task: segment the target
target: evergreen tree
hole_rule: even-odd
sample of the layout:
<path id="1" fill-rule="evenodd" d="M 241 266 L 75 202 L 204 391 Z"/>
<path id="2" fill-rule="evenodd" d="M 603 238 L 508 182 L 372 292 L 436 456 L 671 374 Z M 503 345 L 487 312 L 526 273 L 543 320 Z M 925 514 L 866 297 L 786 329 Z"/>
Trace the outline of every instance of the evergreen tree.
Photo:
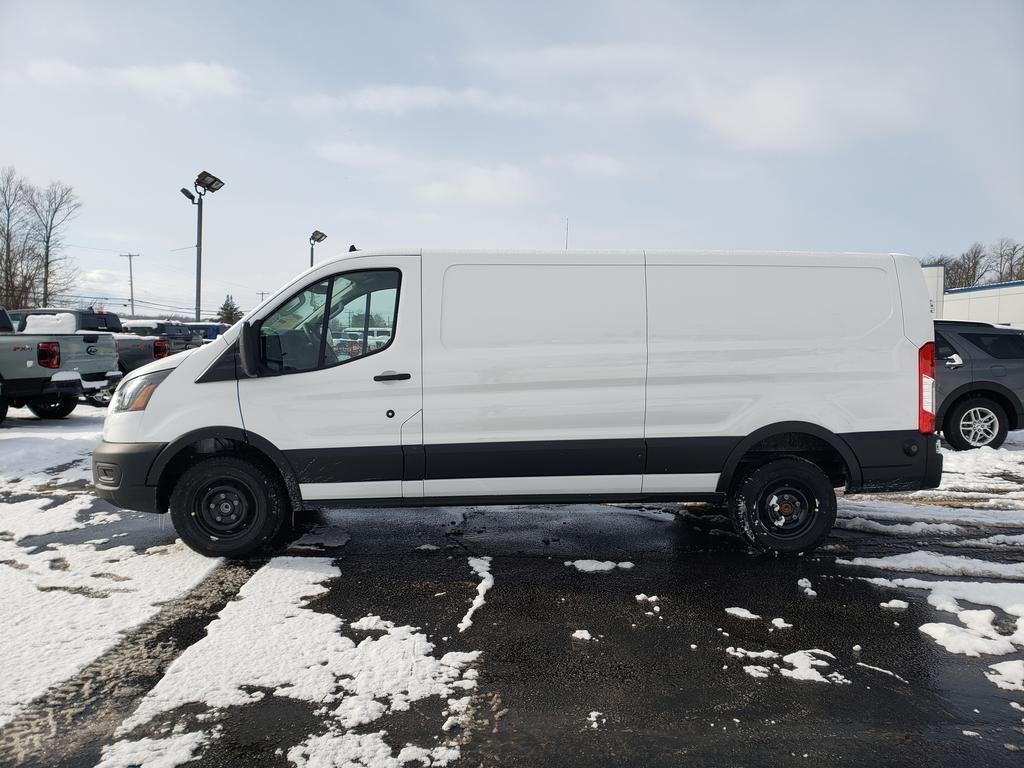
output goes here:
<path id="1" fill-rule="evenodd" d="M 231 325 L 235 323 L 243 317 L 243 312 L 235 303 L 232 296 L 228 294 L 218 311 L 217 321 Z"/>

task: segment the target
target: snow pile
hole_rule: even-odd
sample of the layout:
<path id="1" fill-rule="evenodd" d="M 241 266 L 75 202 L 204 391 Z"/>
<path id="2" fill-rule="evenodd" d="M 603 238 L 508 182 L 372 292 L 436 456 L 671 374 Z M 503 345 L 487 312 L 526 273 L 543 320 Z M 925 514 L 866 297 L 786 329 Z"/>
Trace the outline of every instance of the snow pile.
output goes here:
<path id="1" fill-rule="evenodd" d="M 463 632 L 472 625 L 472 615 L 485 604 L 485 594 L 494 584 L 494 579 L 489 570 L 491 561 L 491 557 L 471 557 L 468 564 L 481 579 L 477 589 L 477 594 L 467 612 L 458 625 L 459 632 Z"/>
<path id="2" fill-rule="evenodd" d="M 586 641 L 589 641 L 594 639 L 589 631 L 585 629 L 580 629 L 573 632 L 571 636 L 574 639 Z"/>
<path id="3" fill-rule="evenodd" d="M 891 600 L 879 603 L 882 609 L 901 611 L 906 610 L 909 606 L 908 602 L 897 599 L 891 599 Z"/>
<path id="4" fill-rule="evenodd" d="M 14 717 L 20 707 L 70 677 L 118 643 L 125 632 L 152 619 L 164 603 L 193 589 L 213 571 L 220 561 L 202 557 L 178 543 L 141 552 L 129 546 L 98 549 L 96 544 L 55 544 L 33 554 L 13 541 L 0 540 L 0 560 L 5 562 L 0 600 L 0 613 L 6 626 L 18 629 L 0 633 L 0 725 Z M 5 504 L 0 506 L 0 529 L 8 527 L 4 520 Z"/>
<path id="5" fill-rule="evenodd" d="M 731 646 L 726 648 L 726 654 L 739 658 L 766 659 L 775 659 L 779 657 L 779 653 L 771 650 L 757 651 L 749 651 L 740 647 L 733 647 Z"/>
<path id="6" fill-rule="evenodd" d="M 773 618 L 771 621 L 774 629 L 783 629 L 792 628 L 793 625 L 785 621 L 783 618 L 779 617 L 780 618 Z"/>
<path id="7" fill-rule="evenodd" d="M 104 747 L 101 760 L 95 768 L 172 768 L 190 761 L 196 756 L 199 750 L 209 742 L 209 736 L 200 732 L 175 734 L 162 739 L 143 738 L 136 741 L 121 741 L 111 746 Z"/>
<path id="8" fill-rule="evenodd" d="M 642 602 L 655 603 L 659 601 L 659 597 L 656 595 L 651 595 L 649 596 L 643 593 L 634 596 L 637 602 Z"/>
<path id="9" fill-rule="evenodd" d="M 817 597 L 817 592 L 813 589 L 812 584 L 808 578 L 800 578 L 797 583 L 798 587 L 802 590 L 807 597 Z"/>
<path id="10" fill-rule="evenodd" d="M 286 754 L 297 766 L 344 765 L 396 765 L 414 760 L 439 766 L 459 757 L 457 742 L 450 738 L 429 748 L 406 744 L 397 754 L 385 740 L 385 731 L 353 733 L 351 729 L 370 724 L 389 713 L 409 710 L 411 703 L 434 696 L 445 699 L 445 730 L 461 724 L 468 717 L 469 697 L 465 694 L 476 686 L 475 671 L 466 667 L 479 657 L 479 652 L 450 652 L 435 658 L 433 644 L 413 626 L 396 626 L 373 615 L 355 623 L 379 634 L 356 641 L 342 634 L 342 619 L 307 608 L 307 600 L 327 591 L 326 583 L 341 574 L 330 559 L 281 557 L 260 568 L 208 627 L 206 636 L 185 650 L 119 729 L 119 736 L 185 704 L 201 704 L 205 709 L 203 723 L 216 723 L 219 709 L 259 701 L 265 694 L 255 688 L 273 688 L 273 694 L 322 705 L 331 717 L 326 733 L 312 734 Z"/>
<path id="11" fill-rule="evenodd" d="M 849 560 L 837 559 L 837 564 L 868 567 L 885 570 L 925 573 L 946 576 L 964 576 L 982 578 L 994 578 L 1012 580 L 1024 580 L 1024 563 L 999 563 L 953 555 L 944 555 L 928 551 L 917 551 L 909 553 L 875 558 L 857 557 Z"/>
<path id="12" fill-rule="evenodd" d="M 628 570 L 634 567 L 634 563 L 626 561 L 617 563 L 612 561 L 599 561 L 591 559 L 580 559 L 573 561 L 565 561 L 565 566 L 573 566 L 578 570 L 584 572 L 604 572 L 613 570 L 619 568 Z"/>
<path id="13" fill-rule="evenodd" d="M 103 416 L 85 416 L 84 412 L 105 413 L 96 409 L 80 407 L 72 417 L 56 424 L 31 418 L 19 418 L 19 411 L 11 411 L 0 432 L 0 486 L 12 494 L 28 493 L 42 485 L 52 488 L 74 482 L 91 481 L 91 467 L 89 459 L 93 450 L 101 439 Z M 58 473 L 52 470 L 56 467 L 63 467 Z"/>
<path id="14" fill-rule="evenodd" d="M 1024 691 L 1024 661 L 1019 660 L 996 663 L 989 665 L 990 672 L 985 672 L 985 676 L 993 683 L 1001 689 L 1015 691 Z"/>
<path id="15" fill-rule="evenodd" d="M 983 496 L 988 509 L 912 504 L 888 501 L 841 499 L 838 506 L 838 518 L 842 521 L 858 518 L 869 520 L 913 524 L 920 522 L 964 526 L 1003 528 L 1024 528 L 1024 494 L 1019 509 L 992 508 L 994 501 L 990 493 Z M 1024 467 L 1019 471 L 1024 475 Z M 1024 458 L 1024 452 L 1019 453 Z M 963 453 L 976 453 L 972 451 Z"/>
<path id="16" fill-rule="evenodd" d="M 607 722 L 607 718 L 602 717 L 603 713 L 599 711 L 591 711 L 588 716 L 588 721 L 592 729 L 597 729 L 599 725 Z"/>
<path id="17" fill-rule="evenodd" d="M 57 313 L 52 315 L 31 315 L 25 318 L 24 334 L 44 335 L 65 334 L 75 334 L 77 330 L 77 323 L 74 315 L 67 313 Z"/>
<path id="18" fill-rule="evenodd" d="M 932 523 L 924 522 L 883 524 L 863 517 L 837 518 L 836 527 L 849 530 L 895 536 L 904 535 L 916 536 L 921 535 L 940 535 L 957 534 L 963 530 L 961 526 L 950 523 Z"/>
<path id="19" fill-rule="evenodd" d="M 1024 547 L 1024 534 L 1012 535 L 1001 534 L 982 538 L 970 539 L 955 541 L 944 542 L 945 546 L 964 547 L 995 548 L 995 549 L 1010 548 L 1015 549 Z"/>
<path id="20" fill-rule="evenodd" d="M 753 613 L 747 609 L 740 607 L 731 607 L 724 609 L 726 613 L 735 617 L 746 620 L 757 620 L 762 617 Z"/>
<path id="21" fill-rule="evenodd" d="M 817 648 L 793 652 L 783 657 L 783 662 L 791 667 L 791 669 L 783 668 L 779 670 L 781 675 L 797 680 L 841 684 L 848 684 L 850 681 L 837 672 L 830 673 L 827 677 L 822 675 L 819 669 L 829 667 L 829 663 L 825 658 L 835 660 L 835 655 Z"/>

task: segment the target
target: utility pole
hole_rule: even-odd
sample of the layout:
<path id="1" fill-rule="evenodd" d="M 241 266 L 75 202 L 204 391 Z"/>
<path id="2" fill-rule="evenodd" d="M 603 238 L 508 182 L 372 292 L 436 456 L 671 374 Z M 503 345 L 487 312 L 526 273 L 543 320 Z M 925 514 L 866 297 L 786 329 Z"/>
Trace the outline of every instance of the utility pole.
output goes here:
<path id="1" fill-rule="evenodd" d="M 566 217 L 565 222 L 565 249 L 568 250 L 569 236 L 569 219 L 570 218 Z"/>
<path id="2" fill-rule="evenodd" d="M 262 303 L 265 297 L 269 292 L 262 291 L 258 291 L 256 292 L 260 297 L 260 302 Z"/>
<path id="3" fill-rule="evenodd" d="M 121 254 L 121 257 L 128 258 L 129 262 L 130 295 L 131 315 L 135 317 L 133 278 L 133 260 L 135 257 L 139 257 L 140 254 L 127 253 L 129 254 Z"/>

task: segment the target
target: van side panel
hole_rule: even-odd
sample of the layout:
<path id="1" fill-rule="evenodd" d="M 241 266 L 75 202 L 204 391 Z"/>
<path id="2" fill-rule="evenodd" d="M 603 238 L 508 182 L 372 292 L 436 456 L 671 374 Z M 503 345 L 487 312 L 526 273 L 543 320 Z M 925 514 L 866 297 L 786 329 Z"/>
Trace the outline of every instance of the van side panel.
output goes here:
<path id="1" fill-rule="evenodd" d="M 643 429 L 646 352 L 644 275 L 642 253 L 554 253 L 546 254 L 424 254 L 424 407 L 425 491 L 428 496 L 530 491 L 541 488 L 554 493 L 616 492 L 639 493 L 644 456 Z"/>
<path id="2" fill-rule="evenodd" d="M 703 458 L 728 452 L 736 439 L 767 425 L 789 421 L 811 422 L 837 434 L 917 427 L 916 352 L 904 337 L 899 289 L 889 257 L 802 255 L 718 255 L 649 253 L 647 271 L 649 314 L 649 360 L 646 434 L 650 454 L 644 491 L 667 490 L 665 474 L 702 472 L 703 478 L 679 478 L 678 490 L 713 490 L 718 479 L 711 461 L 695 467 L 690 438 L 704 438 Z M 673 462 L 672 443 L 666 438 L 677 438 L 677 461 Z M 666 447 L 655 457 L 653 448 L 661 442 Z"/>

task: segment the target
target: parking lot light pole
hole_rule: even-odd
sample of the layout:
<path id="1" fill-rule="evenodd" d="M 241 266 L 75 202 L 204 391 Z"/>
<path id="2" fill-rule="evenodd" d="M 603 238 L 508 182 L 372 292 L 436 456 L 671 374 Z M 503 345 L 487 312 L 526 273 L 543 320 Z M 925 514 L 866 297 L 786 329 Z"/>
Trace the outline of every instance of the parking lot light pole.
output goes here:
<path id="1" fill-rule="evenodd" d="M 315 244 L 321 242 L 327 238 L 326 234 L 318 230 L 314 230 L 309 239 L 310 247 L 310 267 L 312 267 L 314 263 L 314 248 Z"/>
<path id="2" fill-rule="evenodd" d="M 202 236 L 203 199 L 206 192 L 216 192 L 224 186 L 224 182 L 207 171 L 203 171 L 198 174 L 194 183 L 195 195 L 185 188 L 181 188 L 181 192 L 191 203 L 197 207 L 196 263 L 195 319 L 198 323 L 201 319 L 200 299 L 201 295 Z"/>

